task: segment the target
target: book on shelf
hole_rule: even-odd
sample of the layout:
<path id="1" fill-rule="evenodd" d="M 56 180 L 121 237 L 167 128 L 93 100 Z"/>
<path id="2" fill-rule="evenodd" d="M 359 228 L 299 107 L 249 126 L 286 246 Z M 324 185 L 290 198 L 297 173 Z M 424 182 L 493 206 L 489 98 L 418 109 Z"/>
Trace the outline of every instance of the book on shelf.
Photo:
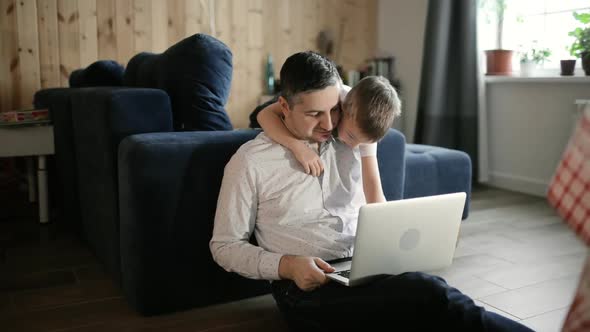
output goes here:
<path id="1" fill-rule="evenodd" d="M 0 112 L 0 126 L 6 127 L 9 126 L 18 126 L 40 124 L 47 124 L 51 122 L 50 118 L 49 109 L 26 109 L 24 110 L 20 110 L 4 112 Z"/>

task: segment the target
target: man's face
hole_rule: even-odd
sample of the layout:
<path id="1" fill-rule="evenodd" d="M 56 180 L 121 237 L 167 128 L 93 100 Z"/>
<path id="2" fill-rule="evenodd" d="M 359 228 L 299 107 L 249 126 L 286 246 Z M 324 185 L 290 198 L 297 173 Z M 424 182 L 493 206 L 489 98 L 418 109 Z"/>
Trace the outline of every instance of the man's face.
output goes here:
<path id="1" fill-rule="evenodd" d="M 279 101 L 285 120 L 285 125 L 297 138 L 319 143 L 324 142 L 330 138 L 334 127 L 337 123 L 337 119 L 331 118 L 338 115 L 339 89 L 338 85 L 333 85 L 320 90 L 307 93 L 302 93 L 295 97 L 294 104 L 291 108 L 288 104 L 285 99 L 281 97 Z"/>

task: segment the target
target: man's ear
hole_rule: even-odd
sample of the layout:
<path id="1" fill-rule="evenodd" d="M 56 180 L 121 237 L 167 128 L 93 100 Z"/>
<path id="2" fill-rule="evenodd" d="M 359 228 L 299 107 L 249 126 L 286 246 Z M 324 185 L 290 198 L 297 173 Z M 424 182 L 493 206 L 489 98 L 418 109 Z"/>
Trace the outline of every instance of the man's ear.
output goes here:
<path id="1" fill-rule="evenodd" d="M 291 112 L 292 111 L 287 101 L 283 96 L 279 96 L 278 101 L 282 113 L 285 118 L 287 118 Z"/>

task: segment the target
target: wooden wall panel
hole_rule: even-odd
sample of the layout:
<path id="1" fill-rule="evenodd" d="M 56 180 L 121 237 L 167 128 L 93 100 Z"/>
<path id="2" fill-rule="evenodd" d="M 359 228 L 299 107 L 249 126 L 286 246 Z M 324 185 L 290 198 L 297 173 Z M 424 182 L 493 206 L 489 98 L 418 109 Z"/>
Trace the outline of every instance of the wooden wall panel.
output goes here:
<path id="1" fill-rule="evenodd" d="M 157 0 L 153 0 L 152 5 L 152 13 L 151 11 L 152 18 L 151 22 L 152 36 L 152 41 L 153 45 L 151 51 L 156 53 L 160 53 L 166 50 L 169 44 L 174 44 L 169 42 L 168 32 L 169 14 L 168 12 L 170 4 L 165 1 Z"/>
<path id="2" fill-rule="evenodd" d="M 174 44 L 188 36 L 198 33 L 205 33 L 210 34 L 204 25 L 205 8 L 203 6 L 203 1 L 191 0 L 173 0 L 169 2 L 168 25 L 168 38 L 170 45 Z"/>
<path id="3" fill-rule="evenodd" d="M 20 106 L 20 86 L 19 82 L 20 74 L 20 69 L 17 38 L 18 39 L 16 4 L 16 0 L 0 0 L 0 55 L 1 59 L 0 64 L 0 110 L 6 111 L 14 109 Z"/>
<path id="4" fill-rule="evenodd" d="M 135 49 L 135 32 L 134 34 L 135 18 L 134 13 L 133 0 L 115 0 L 116 6 L 116 21 L 115 19 L 116 36 L 117 60 L 125 66 L 131 57 L 136 54 Z"/>
<path id="5" fill-rule="evenodd" d="M 226 108 L 234 125 L 240 127 L 245 127 L 243 123 L 240 123 L 249 110 L 250 103 L 242 102 L 248 98 L 249 85 L 254 84 L 248 80 L 248 55 L 247 51 L 248 47 L 247 39 L 248 27 L 248 1 L 233 1 L 230 8 L 231 14 L 231 22 L 230 37 L 228 45 L 231 49 L 233 54 L 233 63 L 234 67 L 233 76 L 230 93 L 230 101 Z"/>
<path id="6" fill-rule="evenodd" d="M 38 22 L 39 48 L 39 57 L 41 76 L 41 88 L 60 86 L 59 59 L 59 41 L 58 32 L 57 9 L 57 0 L 37 0 Z"/>
<path id="7" fill-rule="evenodd" d="M 134 20 L 133 24 L 134 46 L 134 54 L 139 52 L 152 50 L 152 28 L 151 24 L 152 16 L 152 0 L 133 0 L 133 8 Z"/>
<path id="8" fill-rule="evenodd" d="M 81 67 L 80 60 L 80 31 L 78 21 L 79 21 L 78 2 L 75 0 L 58 0 L 58 20 L 59 42 L 60 74 L 60 80 L 61 86 L 68 86 L 68 80 L 69 76 L 72 71 Z"/>
<path id="9" fill-rule="evenodd" d="M 71 71 L 88 65 L 98 59 L 110 59 L 126 65 L 130 58 L 139 52 L 161 52 L 176 42 L 195 33 L 206 33 L 214 36 L 228 45 L 233 53 L 234 70 L 229 102 L 226 107 L 234 126 L 239 128 L 248 126 L 248 116 L 265 90 L 264 75 L 267 56 L 272 54 L 276 77 L 284 61 L 290 55 L 299 51 L 317 49 L 316 41 L 319 31 L 329 30 L 334 38 L 334 48 L 331 57 L 346 70 L 358 67 L 365 59 L 374 55 L 376 42 L 376 0 L 102 0 L 44 0 L 28 1 L 0 0 L 0 111 L 31 106 L 31 97 L 40 87 L 68 86 L 68 78 Z"/>
<path id="10" fill-rule="evenodd" d="M 216 0 L 200 0 L 201 6 L 201 30 L 200 32 L 215 36 L 217 36 L 216 27 L 216 19 L 215 12 Z"/>
<path id="11" fill-rule="evenodd" d="M 231 8 L 231 0 L 218 0 L 214 2 L 214 16 L 216 17 L 215 24 L 216 38 L 217 38 L 223 41 L 231 48 L 231 27 L 233 19 Z M 187 33 L 190 34 L 195 30 L 188 29 L 187 25 Z"/>
<path id="12" fill-rule="evenodd" d="M 85 67 L 98 60 L 98 36 L 97 23 L 96 4 L 96 0 L 78 0 L 79 19 L 80 39 L 80 61 L 81 67 Z"/>
<path id="13" fill-rule="evenodd" d="M 18 87 L 21 92 L 20 97 L 20 103 L 24 105 L 32 105 L 33 94 L 40 89 L 41 85 L 40 70 L 39 43 L 38 38 L 37 19 L 37 10 L 35 1 L 22 1 L 17 1 L 16 9 L 17 13 L 18 37 L 18 48 L 20 68 L 20 75 L 21 79 Z M 27 20 L 29 17 L 35 19 Z"/>
<path id="14" fill-rule="evenodd" d="M 117 41 L 116 18 L 116 0 L 99 0 L 96 2 L 97 22 L 98 57 L 100 59 L 117 59 Z"/>
<path id="15" fill-rule="evenodd" d="M 238 102 L 244 105 L 251 105 L 251 108 L 236 112 L 232 120 L 236 126 L 243 127 L 247 127 L 248 123 L 249 113 L 254 109 L 260 96 L 265 94 L 264 85 L 265 64 L 266 56 L 264 48 L 264 29 L 262 13 L 262 0 L 249 0 L 246 18 L 247 25 L 246 30 L 246 49 L 241 52 L 246 55 L 245 62 L 245 76 L 240 84 L 243 84 L 246 88 Z"/>
<path id="16" fill-rule="evenodd" d="M 201 16 L 203 13 L 202 7 L 200 1 L 184 0 L 181 8 L 184 8 L 184 13 L 175 14 L 173 13 L 169 13 L 169 36 L 170 40 L 177 40 L 185 36 L 191 35 L 197 32 L 205 33 L 201 26 Z M 182 17 L 182 21 L 177 20 L 173 20 L 173 17 Z M 183 23 L 182 29 L 180 29 L 180 23 Z M 181 7 L 177 5 L 175 8 Z"/>
<path id="17" fill-rule="evenodd" d="M 275 10 L 276 19 L 278 22 L 276 30 L 278 47 L 275 58 L 275 72 L 278 77 L 281 65 L 289 55 L 295 52 L 296 48 L 292 44 L 292 30 L 291 17 L 289 9 L 289 4 L 290 0 L 279 0 L 277 7 Z"/>

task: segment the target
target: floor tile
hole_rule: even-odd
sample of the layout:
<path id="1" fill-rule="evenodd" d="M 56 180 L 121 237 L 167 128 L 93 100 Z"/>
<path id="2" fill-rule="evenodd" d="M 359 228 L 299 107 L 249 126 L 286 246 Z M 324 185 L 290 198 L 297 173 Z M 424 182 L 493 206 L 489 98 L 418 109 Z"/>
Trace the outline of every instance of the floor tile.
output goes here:
<path id="1" fill-rule="evenodd" d="M 514 316 L 507 312 L 501 310 L 489 304 L 482 302 L 478 300 L 473 300 L 476 305 L 484 307 L 487 311 L 493 312 L 508 318 L 515 321 L 520 321 L 520 319 L 519 318 Z"/>
<path id="2" fill-rule="evenodd" d="M 474 255 L 470 255 L 455 257 L 451 266 L 445 269 L 434 272 L 436 274 L 444 278 L 448 278 L 462 276 L 474 275 L 479 273 L 483 273 L 503 267 L 511 267 L 513 264 L 502 259 L 485 254 L 476 254 Z"/>
<path id="3" fill-rule="evenodd" d="M 562 308 L 523 320 L 522 323 L 537 332 L 557 332 L 561 331 L 566 315 L 567 317 L 568 308 Z"/>
<path id="4" fill-rule="evenodd" d="M 465 276 L 453 276 L 445 278 L 448 284 L 455 288 L 456 288 L 473 299 L 476 299 L 487 296 L 500 293 L 505 292 L 507 289 L 494 284 L 471 275 Z"/>
<path id="5" fill-rule="evenodd" d="M 537 315 L 569 306 L 572 300 L 578 282 L 579 276 L 571 276 L 554 280 L 548 281 L 538 284 L 485 297 L 480 298 L 479 301 L 486 303 L 511 314 L 521 319 L 530 318 Z"/>
<path id="6" fill-rule="evenodd" d="M 515 264 L 522 264 L 533 263 L 541 261 L 553 260 L 566 255 L 584 254 L 587 250 L 577 242 L 573 241 L 564 242 L 556 239 L 554 240 L 548 240 L 543 243 L 530 244 L 525 242 L 503 246 L 499 246 L 488 248 L 487 254 L 506 260 Z"/>
<path id="7" fill-rule="evenodd" d="M 477 277 L 507 289 L 515 289 L 540 283 L 546 281 L 569 276 L 575 276 L 579 275 L 582 269 L 585 258 L 583 255 L 567 255 L 553 261 L 542 263 L 521 264 L 504 267 L 500 267 L 491 271 L 476 274 Z"/>

